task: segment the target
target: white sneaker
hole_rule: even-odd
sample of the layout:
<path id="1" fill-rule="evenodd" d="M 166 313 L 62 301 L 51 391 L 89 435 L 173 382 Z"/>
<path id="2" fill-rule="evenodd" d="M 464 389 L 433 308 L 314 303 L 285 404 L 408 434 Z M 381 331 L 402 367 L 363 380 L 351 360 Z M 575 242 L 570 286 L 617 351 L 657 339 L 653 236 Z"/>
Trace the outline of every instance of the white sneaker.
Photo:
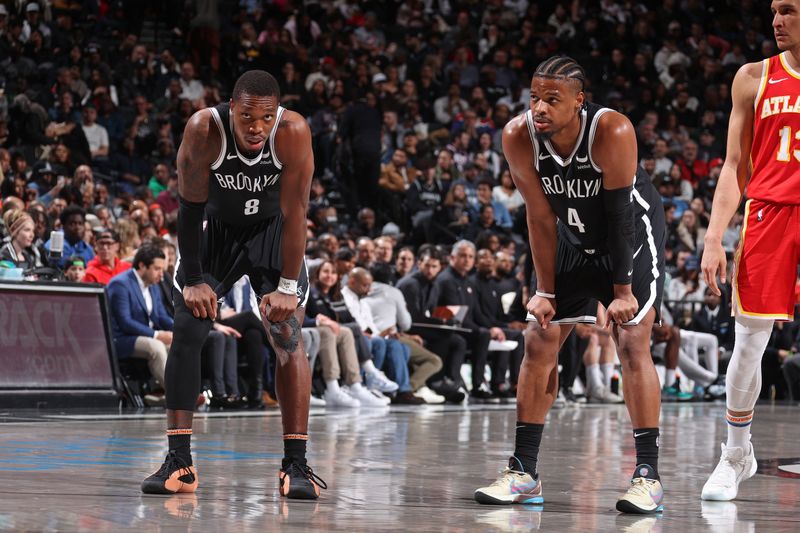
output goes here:
<path id="1" fill-rule="evenodd" d="M 436 393 L 426 386 L 424 386 L 415 391 L 414 395 L 425 400 L 429 404 L 441 404 L 447 401 L 445 397 Z"/>
<path id="2" fill-rule="evenodd" d="M 326 403 L 326 407 L 337 408 L 337 407 L 350 408 L 355 408 L 360 406 L 360 401 L 346 392 L 343 388 L 337 389 L 327 389 L 324 394 L 324 398 Z"/>
<path id="3" fill-rule="evenodd" d="M 589 402 L 595 403 L 616 404 L 623 403 L 623 398 L 615 393 L 611 392 L 610 388 L 604 387 L 599 390 L 590 387 L 587 391 L 587 397 Z"/>
<path id="4" fill-rule="evenodd" d="M 387 406 L 391 404 L 391 398 L 385 395 L 379 391 L 370 389 L 366 389 L 371 395 L 379 399 L 383 404 Z"/>
<path id="5" fill-rule="evenodd" d="M 749 444 L 749 453 L 745 454 L 744 449 L 739 447 L 728 447 L 722 442 L 721 447 L 722 451 L 720 461 L 703 487 L 701 494 L 702 500 L 725 501 L 736 499 L 739 484 L 744 480 L 750 478 L 756 473 L 757 465 L 752 444 Z"/>
<path id="6" fill-rule="evenodd" d="M 366 373 L 365 386 L 369 389 L 377 390 L 383 393 L 389 393 L 396 392 L 400 388 L 398 384 L 392 381 L 381 371 L 377 370 L 378 371 Z"/>
<path id="7" fill-rule="evenodd" d="M 310 406 L 313 407 L 324 407 L 326 404 L 325 400 L 321 398 L 317 397 L 312 394 L 310 398 Z"/>
<path id="8" fill-rule="evenodd" d="M 353 398 L 357 399 L 363 407 L 385 407 L 387 404 L 382 399 L 375 395 L 370 391 L 363 387 L 361 383 L 355 383 L 347 387 L 342 388 Z M 390 401 L 387 397 L 386 399 Z"/>

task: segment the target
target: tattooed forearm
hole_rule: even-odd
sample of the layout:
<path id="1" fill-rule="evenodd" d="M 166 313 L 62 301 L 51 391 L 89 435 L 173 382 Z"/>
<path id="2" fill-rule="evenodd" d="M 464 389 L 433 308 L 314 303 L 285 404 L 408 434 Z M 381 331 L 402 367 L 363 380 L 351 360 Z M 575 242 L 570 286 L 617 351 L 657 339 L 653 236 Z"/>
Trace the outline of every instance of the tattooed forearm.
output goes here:
<path id="1" fill-rule="evenodd" d="M 290 354 L 296 351 L 301 338 L 301 327 L 298 320 L 295 316 L 291 316 L 289 319 L 283 322 L 270 324 L 270 335 L 274 343 L 274 347 L 284 351 Z"/>

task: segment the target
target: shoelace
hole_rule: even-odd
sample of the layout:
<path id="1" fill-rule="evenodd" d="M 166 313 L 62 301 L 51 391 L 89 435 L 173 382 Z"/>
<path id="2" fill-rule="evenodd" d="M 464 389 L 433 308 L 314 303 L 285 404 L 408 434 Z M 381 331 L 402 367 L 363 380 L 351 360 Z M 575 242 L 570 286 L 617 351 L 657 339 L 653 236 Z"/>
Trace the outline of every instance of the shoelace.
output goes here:
<path id="1" fill-rule="evenodd" d="M 288 473 L 290 477 L 297 477 L 297 474 L 316 484 L 323 489 L 328 489 L 326 482 L 313 472 L 312 468 L 305 464 L 294 462 L 289 465 L 289 467 L 286 472 Z"/>
<path id="2" fill-rule="evenodd" d="M 507 467 L 499 472 L 501 475 L 496 481 L 491 484 L 492 487 L 506 487 L 508 483 L 508 478 L 510 477 L 512 478 L 518 474 L 517 472 Z"/>
<path id="3" fill-rule="evenodd" d="M 192 475 L 190 467 L 185 460 L 180 457 L 174 452 L 170 451 L 167 455 L 164 462 L 159 470 L 157 474 L 165 477 L 169 477 L 171 473 L 177 470 L 186 471 L 181 475 Z"/>
<path id="4" fill-rule="evenodd" d="M 738 459 L 733 459 L 730 455 L 726 454 L 723 458 L 724 463 L 728 465 L 731 469 L 726 472 L 729 479 L 729 481 L 735 481 L 736 477 L 737 469 L 744 470 L 747 457 L 748 456 L 744 455 Z"/>
<path id="5" fill-rule="evenodd" d="M 649 482 L 653 481 L 646 478 L 638 477 L 631 480 L 631 487 L 629 491 L 639 496 L 652 498 L 649 488 Z"/>

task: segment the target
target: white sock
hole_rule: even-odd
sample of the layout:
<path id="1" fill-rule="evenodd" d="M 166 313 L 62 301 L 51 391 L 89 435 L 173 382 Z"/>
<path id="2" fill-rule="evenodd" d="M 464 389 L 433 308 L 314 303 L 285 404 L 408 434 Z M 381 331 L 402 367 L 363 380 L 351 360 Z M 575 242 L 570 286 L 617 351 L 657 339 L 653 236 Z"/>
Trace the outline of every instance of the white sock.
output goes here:
<path id="1" fill-rule="evenodd" d="M 749 415 L 739 417 L 735 417 L 726 411 L 727 433 L 727 439 L 726 446 L 731 448 L 736 447 L 744 449 L 745 453 L 749 452 L 750 432 L 753 415 L 752 411 Z"/>
<path id="2" fill-rule="evenodd" d="M 353 391 L 359 391 L 364 388 L 360 382 L 356 382 L 354 383 L 349 385 L 350 390 Z"/>
<path id="3" fill-rule="evenodd" d="M 325 381 L 326 385 L 326 390 L 330 391 L 334 393 L 338 392 L 340 389 L 339 385 L 338 380 L 332 379 L 334 380 L 327 380 Z"/>
<path id="4" fill-rule="evenodd" d="M 738 417 L 726 416 L 728 429 L 727 447 L 740 447 L 749 452 L 750 424 L 752 420 L 752 412 L 761 389 L 761 360 L 772 330 L 773 320 L 761 320 L 737 316 L 735 327 L 735 345 L 726 376 L 726 398 L 727 412 L 749 413 L 749 415 Z"/>
<path id="5" fill-rule="evenodd" d="M 666 369 L 665 378 L 665 387 L 670 387 L 675 383 L 676 379 L 676 370 L 674 369 Z"/>
<path id="6" fill-rule="evenodd" d="M 369 374 L 376 374 L 378 371 L 374 364 L 372 360 L 368 360 L 364 362 L 361 365 L 364 371 Z"/>
<path id="7" fill-rule="evenodd" d="M 611 380 L 612 380 L 615 367 L 614 363 L 604 363 L 600 365 L 602 373 L 603 383 L 605 387 L 610 388 L 611 384 Z"/>
<path id="8" fill-rule="evenodd" d="M 591 391 L 598 393 L 603 391 L 603 383 L 602 376 L 600 370 L 600 366 L 596 363 L 594 364 L 586 365 L 587 389 Z"/>

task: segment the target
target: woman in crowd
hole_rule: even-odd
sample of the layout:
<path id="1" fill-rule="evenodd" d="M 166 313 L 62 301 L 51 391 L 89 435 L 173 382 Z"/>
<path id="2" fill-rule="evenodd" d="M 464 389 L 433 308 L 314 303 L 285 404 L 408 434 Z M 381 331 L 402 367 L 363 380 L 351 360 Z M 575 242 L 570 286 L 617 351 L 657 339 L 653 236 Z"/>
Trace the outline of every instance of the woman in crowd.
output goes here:
<path id="1" fill-rule="evenodd" d="M 362 384 L 360 366 L 367 373 L 382 379 L 386 385 L 393 384 L 372 362 L 369 349 L 364 346 L 366 339 L 350 314 L 341 295 L 339 280 L 334 263 L 325 259 L 311 275 L 311 291 L 307 307 L 306 326 L 318 328 L 320 335 L 320 346 L 319 355 L 326 387 L 324 398 L 327 406 L 337 407 L 378 406 L 387 405 L 386 397 L 366 389 Z M 360 354 L 357 350 L 357 343 L 361 345 Z M 344 386 L 338 385 L 341 378 L 344 382 Z"/>
<path id="2" fill-rule="evenodd" d="M 499 185 L 495 186 L 492 191 L 492 196 L 493 200 L 503 205 L 508 209 L 509 213 L 513 215 L 520 206 L 524 205 L 524 201 L 521 195 L 514 185 L 509 169 L 504 169 L 500 176 Z M 481 139 L 484 139 L 482 134 Z"/>
<path id="3" fill-rule="evenodd" d="M 680 223 L 677 228 L 677 233 L 681 243 L 685 245 L 688 249 L 697 255 L 701 255 L 702 249 L 702 245 L 705 234 L 705 229 L 698 226 L 697 215 L 693 210 L 689 209 L 682 214 Z"/>
<path id="4" fill-rule="evenodd" d="M 43 266 L 40 254 L 37 248 L 33 246 L 35 238 L 35 224 L 33 219 L 26 211 L 16 209 L 6 212 L 3 217 L 10 239 L 0 250 L 0 260 L 10 261 L 17 267 L 26 271 Z"/>

